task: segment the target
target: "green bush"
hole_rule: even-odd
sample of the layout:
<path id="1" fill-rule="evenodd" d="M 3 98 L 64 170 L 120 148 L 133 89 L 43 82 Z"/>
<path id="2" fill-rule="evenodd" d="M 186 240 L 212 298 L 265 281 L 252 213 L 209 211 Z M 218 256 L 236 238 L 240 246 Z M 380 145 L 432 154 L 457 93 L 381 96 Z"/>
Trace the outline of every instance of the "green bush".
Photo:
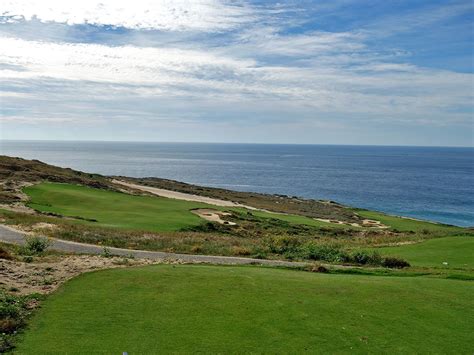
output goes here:
<path id="1" fill-rule="evenodd" d="M 27 236 L 25 245 L 21 248 L 20 252 L 24 255 L 39 255 L 45 252 L 48 247 L 52 244 L 52 241 L 45 237 L 37 236 L 31 236 L 33 237 L 28 237 Z"/>
<path id="2" fill-rule="evenodd" d="M 343 250 L 340 246 L 332 244 L 321 244 L 309 243 L 304 246 L 304 255 L 306 259 L 323 261 L 330 262 L 345 262 L 350 261 L 349 255 Z"/>
<path id="3" fill-rule="evenodd" d="M 410 265 L 408 262 L 403 259 L 396 257 L 385 257 L 382 262 L 382 266 L 389 268 L 402 268 L 409 267 Z"/>
<path id="4" fill-rule="evenodd" d="M 271 253 L 294 257 L 299 254 L 301 241 L 297 237 L 281 236 L 276 237 L 271 237 L 266 240 L 266 245 Z"/>
<path id="5" fill-rule="evenodd" d="M 372 253 L 365 251 L 361 250 L 363 251 L 357 251 L 353 253 L 350 257 L 351 261 L 357 264 L 364 265 L 375 265 L 373 266 L 381 265 L 383 260 L 381 256 L 376 252 L 372 252 Z"/>
<path id="6" fill-rule="evenodd" d="M 10 350 L 14 347 L 13 340 L 13 335 L 25 326 L 25 322 L 31 313 L 34 306 L 41 298 L 41 296 L 36 294 L 30 295 L 12 295 L 0 290 L 0 354 Z"/>

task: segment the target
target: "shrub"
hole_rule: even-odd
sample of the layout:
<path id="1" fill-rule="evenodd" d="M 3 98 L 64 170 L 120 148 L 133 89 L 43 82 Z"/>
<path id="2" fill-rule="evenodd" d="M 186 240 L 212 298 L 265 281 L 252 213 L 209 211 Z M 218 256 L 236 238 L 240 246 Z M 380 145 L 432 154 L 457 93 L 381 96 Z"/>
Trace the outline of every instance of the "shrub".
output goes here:
<path id="1" fill-rule="evenodd" d="M 23 296 L 21 295 L 12 295 L 0 290 L 0 353 L 3 353 L 13 349 L 14 345 L 13 340 L 13 335 L 24 327 L 27 319 L 30 315 L 34 307 L 42 297 L 36 294 Z"/>
<path id="2" fill-rule="evenodd" d="M 349 260 L 348 254 L 344 251 L 339 246 L 331 244 L 321 244 L 309 243 L 305 245 L 304 251 L 306 258 L 312 260 L 318 260 L 330 262 L 344 262 Z"/>
<path id="3" fill-rule="evenodd" d="M 368 253 L 370 252 L 364 251 L 357 251 L 351 255 L 351 261 L 358 264 L 365 265 L 381 265 L 383 260 L 381 256 L 376 252 Z"/>
<path id="4" fill-rule="evenodd" d="M 26 240 L 26 244 L 21 248 L 20 252 L 25 255 L 39 255 L 45 252 L 48 247 L 52 244 L 52 241 L 45 237 L 35 236 L 31 236 L 33 237 L 27 237 Z"/>
<path id="5" fill-rule="evenodd" d="M 271 253 L 289 256 L 293 255 L 298 253 L 301 242 L 296 237 L 281 236 L 277 237 L 272 237 L 266 240 L 266 245 Z"/>
<path id="6" fill-rule="evenodd" d="M 33 257 L 29 255 L 23 257 L 23 261 L 26 263 L 31 263 L 33 261 Z"/>
<path id="7" fill-rule="evenodd" d="M 323 273 L 327 273 L 330 271 L 327 268 L 321 265 L 315 265 L 310 268 L 311 273 L 312 272 Z"/>
<path id="8" fill-rule="evenodd" d="M 409 267 L 410 265 L 408 262 L 403 259 L 396 257 L 385 257 L 382 262 L 382 266 L 390 268 L 402 268 Z"/>
<path id="9" fill-rule="evenodd" d="M 13 258 L 9 251 L 1 247 L 0 248 L 0 259 L 10 260 L 13 259 Z"/>
<path id="10" fill-rule="evenodd" d="M 249 248 L 238 246 L 233 246 L 231 250 L 232 250 L 232 254 L 238 256 L 246 256 L 251 254 L 251 250 Z"/>
<path id="11" fill-rule="evenodd" d="M 103 250 L 101 254 L 102 257 L 109 258 L 113 257 L 113 255 L 110 250 L 109 248 L 105 247 L 103 247 Z"/>

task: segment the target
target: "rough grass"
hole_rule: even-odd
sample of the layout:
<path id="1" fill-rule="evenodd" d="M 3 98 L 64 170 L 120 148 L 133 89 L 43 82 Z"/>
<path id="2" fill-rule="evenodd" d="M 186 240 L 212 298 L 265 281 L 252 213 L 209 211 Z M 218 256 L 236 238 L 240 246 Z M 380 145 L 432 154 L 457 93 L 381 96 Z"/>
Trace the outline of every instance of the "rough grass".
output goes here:
<path id="1" fill-rule="evenodd" d="M 440 353 L 469 354 L 474 347 L 472 335 L 472 322 L 474 318 L 474 283 L 466 281 L 435 279 L 416 277 L 383 277 L 322 274 L 252 267 L 228 267 L 177 265 L 161 265 L 152 267 L 102 271 L 81 276 L 71 281 L 45 301 L 19 345 L 18 353 L 25 354 L 50 353 L 147 353 L 398 353 Z"/>
<path id="2" fill-rule="evenodd" d="M 102 190 L 76 185 L 53 183 L 43 183 L 23 189 L 30 198 L 29 207 L 42 212 L 51 213 L 78 219 L 85 223 L 105 227 L 154 231 L 174 231 L 198 225 L 204 221 L 189 211 L 194 208 L 205 208 L 210 206 L 204 204 L 157 197 L 131 195 L 112 191 Z"/>
<path id="3" fill-rule="evenodd" d="M 388 231 L 315 227 L 294 224 L 277 219 L 256 217 L 252 214 L 235 214 L 230 218 L 239 224 L 233 226 L 205 223 L 186 231 L 170 232 L 151 232 L 98 226 L 97 223 L 90 223 L 51 216 L 26 214 L 0 209 L 0 219 L 2 223 L 21 227 L 26 230 L 32 230 L 37 234 L 67 240 L 113 247 L 195 254 L 239 256 L 285 259 L 314 259 L 314 251 L 330 247 L 331 250 L 338 250 L 352 254 L 360 250 L 367 250 L 367 248 L 408 241 L 419 242 L 431 236 L 415 233 L 396 233 Z M 337 262 L 349 262 L 344 258 L 322 258 L 326 261 Z M 54 224 L 56 228 L 36 228 L 42 223 Z"/>
<path id="4" fill-rule="evenodd" d="M 385 255 L 390 255 L 399 256 L 409 261 L 411 265 L 415 266 L 430 267 L 457 268 L 474 269 L 474 237 L 460 237 L 452 237 L 438 238 L 425 241 L 419 243 L 394 247 L 376 248 L 377 251 Z M 447 265 L 443 264 L 445 261 Z"/>
<path id="5" fill-rule="evenodd" d="M 0 290 L 0 354 L 11 350 L 14 346 L 14 338 L 17 332 L 21 331 L 25 326 L 27 320 L 31 315 L 36 303 L 43 298 L 40 294 L 24 295 L 16 295 L 8 293 L 1 289 Z"/>

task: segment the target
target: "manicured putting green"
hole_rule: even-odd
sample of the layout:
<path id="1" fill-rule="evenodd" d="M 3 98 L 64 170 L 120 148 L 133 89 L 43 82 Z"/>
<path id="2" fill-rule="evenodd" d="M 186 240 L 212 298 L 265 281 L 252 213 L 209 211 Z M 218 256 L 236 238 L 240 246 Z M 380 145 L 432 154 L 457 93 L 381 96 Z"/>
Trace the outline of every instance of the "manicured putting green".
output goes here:
<path id="1" fill-rule="evenodd" d="M 39 211 L 56 213 L 64 216 L 85 218 L 98 221 L 94 222 L 81 221 L 83 222 L 104 227 L 158 231 L 175 231 L 187 227 L 199 225 L 203 220 L 189 211 L 194 208 L 210 207 L 204 204 L 165 198 L 148 196 L 136 196 L 123 193 L 91 188 L 77 185 L 53 183 L 43 183 L 23 189 L 30 198 L 29 206 Z"/>
<path id="2" fill-rule="evenodd" d="M 378 248 L 377 251 L 384 255 L 392 255 L 399 256 L 409 261 L 412 266 L 434 267 L 474 269 L 474 237 L 463 237 L 453 237 L 437 238 L 414 244 L 394 247 Z"/>
<path id="3" fill-rule="evenodd" d="M 365 210 L 355 209 L 356 213 L 365 218 L 377 220 L 390 227 L 394 229 L 401 231 L 407 231 L 422 232 L 425 230 L 431 232 L 441 232 L 454 233 L 458 232 L 462 233 L 465 229 L 459 227 L 435 223 L 419 220 L 388 215 L 378 212 Z"/>
<path id="4" fill-rule="evenodd" d="M 285 221 L 294 224 L 306 225 L 316 227 L 336 228 L 347 229 L 354 229 L 354 227 L 350 225 L 346 224 L 343 225 L 334 223 L 330 223 L 316 220 L 316 219 L 298 215 L 285 214 L 277 213 L 273 213 L 262 211 L 250 211 L 253 215 L 258 217 L 272 219 L 277 219 Z"/>
<path id="5" fill-rule="evenodd" d="M 142 268 L 116 269 L 86 274 L 74 279 L 48 298 L 33 319 L 18 348 L 18 354 L 54 353 L 83 354 L 101 353 L 120 354 L 125 351 L 131 354 L 184 353 L 294 353 L 391 353 L 439 353 L 470 354 L 474 348 L 473 328 L 474 314 L 474 283 L 465 281 L 412 277 L 385 277 L 321 274 L 254 267 L 228 267 L 185 265 L 160 265 Z"/>

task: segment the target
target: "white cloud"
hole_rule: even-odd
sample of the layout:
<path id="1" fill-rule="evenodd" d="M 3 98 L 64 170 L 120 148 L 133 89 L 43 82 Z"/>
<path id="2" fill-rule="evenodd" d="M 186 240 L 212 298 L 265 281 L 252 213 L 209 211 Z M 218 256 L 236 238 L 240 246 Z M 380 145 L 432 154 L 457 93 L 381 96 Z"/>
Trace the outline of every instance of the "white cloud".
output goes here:
<path id="1" fill-rule="evenodd" d="M 264 65 L 253 59 L 231 56 L 236 50 L 223 51 L 210 49 L 148 48 L 129 46 L 114 47 L 92 44 L 52 43 L 0 37 L 0 61 L 5 69 L 0 69 L 0 77 L 3 82 L 4 102 L 10 102 L 21 113 L 36 105 L 43 107 L 35 116 L 51 117 L 58 110 L 60 115 L 69 110 L 99 117 L 158 116 L 163 109 L 163 102 L 172 102 L 182 106 L 195 100 L 206 105 L 209 111 L 235 112 L 242 111 L 242 102 L 250 116 L 252 111 L 269 116 L 284 112 L 295 119 L 323 113 L 347 114 L 348 119 L 356 113 L 413 121 L 415 116 L 429 117 L 431 121 L 441 122 L 447 118 L 444 113 L 458 106 L 468 107 L 472 102 L 472 76 L 445 71 L 425 70 L 412 66 L 366 60 L 363 64 L 343 67 L 336 61 L 316 58 L 312 66 L 284 65 Z M 333 49 L 329 44 L 326 49 L 318 50 L 318 56 L 332 53 Z M 470 115 L 459 113 L 455 120 L 468 120 Z M 31 90 L 16 95 L 18 85 Z M 151 105 L 148 101 L 161 99 L 161 106 Z M 343 46 L 340 37 L 336 36 L 336 46 Z M 351 42 L 353 37 L 341 36 Z M 136 110 L 130 114 L 127 107 Z M 44 109 L 49 101 L 51 108 Z M 32 86 L 37 82 L 44 86 Z M 76 103 L 80 99 L 88 101 Z M 180 110 L 173 109 L 174 114 Z"/>
<path id="2" fill-rule="evenodd" d="M 218 31 L 232 28 L 242 23 L 255 20 L 251 10 L 247 6 L 240 4 L 232 4 L 226 1 L 218 0 L 84 0 L 77 1 L 52 0 L 3 0 L 1 5 L 0 16 L 5 16 L 7 22 L 12 22 L 36 18 L 43 22 L 53 22 L 66 23 L 70 25 L 81 24 L 106 25 L 136 29 L 149 29 L 182 31 L 187 30 L 210 31 Z"/>
<path id="3" fill-rule="evenodd" d="M 73 80 L 83 80 L 134 84 L 138 83 L 147 84 L 171 83 L 176 84 L 190 79 L 185 76 L 190 73 L 205 75 L 211 73 L 225 75 L 230 75 L 236 70 L 255 65 L 254 61 L 250 60 L 236 59 L 215 55 L 208 51 L 189 50 L 173 48 L 146 48 L 130 46 L 112 47 L 93 44 L 76 44 L 29 41 L 12 38 L 0 38 L 0 47 L 4 49 L 0 56 L 0 63 L 7 64 L 7 69 L 0 69 L 0 75 L 5 78 L 12 77 L 24 79 L 38 77 L 46 77 Z M 20 66 L 28 70 L 18 71 L 9 69 L 8 66 Z"/>
<path id="4" fill-rule="evenodd" d="M 36 41 L 0 36 L 0 74 L 3 107 L 9 112 L 15 112 L 21 120 L 63 120 L 70 116 L 75 123 L 82 117 L 86 120 L 125 120 L 129 117 L 150 122 L 159 118 L 201 120 L 210 118 L 250 121 L 258 118 L 275 122 L 281 117 L 294 123 L 323 118 L 322 126 L 327 125 L 326 117 L 344 117 L 345 122 L 361 120 L 443 125 L 472 123 L 472 115 L 468 110 L 473 100 L 472 82 L 473 75 L 433 69 L 424 69 L 412 64 L 400 63 L 395 53 L 380 53 L 370 48 L 370 32 L 337 32 L 307 31 L 301 34 L 285 31 L 274 22 L 242 27 L 216 46 L 205 40 L 194 42 L 186 40 L 155 43 L 155 47 L 140 47 L 132 45 L 112 46 L 101 44 Z M 42 21 L 105 24 L 141 29 L 194 30 L 219 31 L 256 18 L 256 12 L 245 6 L 233 6 L 223 1 L 134 1 L 132 10 L 128 2 L 105 1 L 102 7 L 91 1 L 67 3 L 47 0 L 43 2 L 7 1 L 6 13 L 28 19 L 36 16 Z M 16 116 L 7 114 L 9 122 Z"/>
<path id="5" fill-rule="evenodd" d="M 239 37 L 240 43 L 240 48 L 244 48 L 248 51 L 255 53 L 263 52 L 264 54 L 279 55 L 287 57 L 296 56 L 300 57 L 313 56 L 323 53 L 332 53 L 336 52 L 340 54 L 347 52 L 356 52 L 365 49 L 363 41 L 364 37 L 361 34 L 349 32 L 333 32 L 314 31 L 309 33 L 288 35 L 280 35 L 279 28 L 269 27 L 258 27 L 258 26 L 241 33 Z"/>

